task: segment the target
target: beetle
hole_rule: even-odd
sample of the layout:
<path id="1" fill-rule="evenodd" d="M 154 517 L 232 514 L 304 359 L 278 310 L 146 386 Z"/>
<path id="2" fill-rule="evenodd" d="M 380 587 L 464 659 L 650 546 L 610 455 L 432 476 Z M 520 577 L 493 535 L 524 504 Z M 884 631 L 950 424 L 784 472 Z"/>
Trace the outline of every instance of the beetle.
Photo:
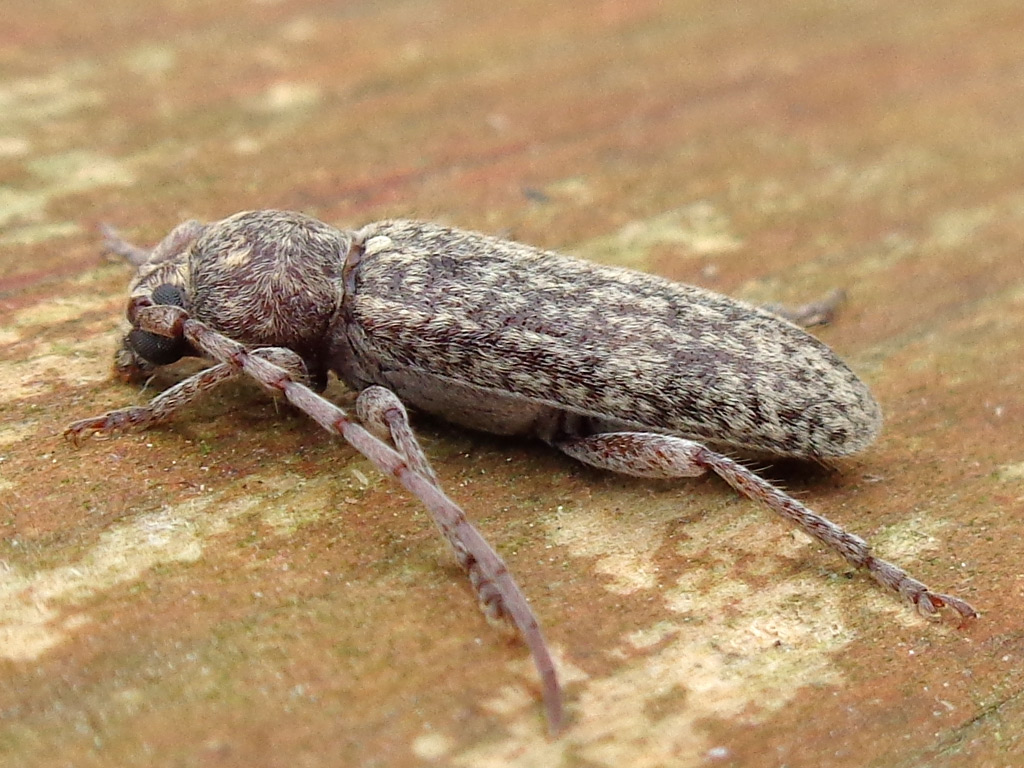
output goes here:
<path id="1" fill-rule="evenodd" d="M 640 477 L 675 478 L 714 472 L 743 495 L 766 505 L 930 616 L 946 606 L 964 622 L 978 613 L 961 598 L 932 591 L 899 567 L 875 556 L 865 541 L 814 512 L 725 453 L 729 450 L 821 461 L 850 454 L 870 446 L 881 428 L 881 410 L 867 387 L 830 348 L 780 315 L 709 291 L 636 271 L 599 265 L 527 245 L 426 222 L 387 220 L 343 231 L 299 212 L 245 211 L 213 223 L 183 222 L 152 249 L 139 248 L 107 229 L 107 247 L 137 267 L 126 312 L 130 327 L 115 355 L 116 372 L 135 380 L 189 355 L 207 358 L 214 364 L 158 395 L 148 405 L 121 409 L 70 424 L 65 434 L 70 438 L 159 424 L 204 391 L 237 374 L 247 374 L 347 441 L 386 474 L 392 475 L 426 506 L 468 577 L 487 616 L 509 620 L 523 637 L 540 676 L 546 716 L 552 733 L 563 727 L 564 712 L 558 675 L 537 620 L 501 558 L 442 489 L 412 430 L 405 406 L 487 433 L 533 436 L 590 466 Z M 355 419 L 320 395 L 331 372 L 358 393 Z"/>

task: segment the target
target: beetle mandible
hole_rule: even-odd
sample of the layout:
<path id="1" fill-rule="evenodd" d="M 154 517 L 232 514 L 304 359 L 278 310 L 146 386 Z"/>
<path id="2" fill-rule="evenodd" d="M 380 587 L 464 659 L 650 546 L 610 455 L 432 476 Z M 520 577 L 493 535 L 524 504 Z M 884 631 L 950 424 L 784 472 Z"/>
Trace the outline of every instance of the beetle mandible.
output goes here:
<path id="1" fill-rule="evenodd" d="M 345 232 L 297 212 L 246 211 L 213 223 L 183 222 L 152 250 L 133 246 L 107 230 L 107 246 L 137 267 L 126 314 L 131 326 L 115 356 L 115 369 L 132 380 L 188 355 L 208 358 L 214 364 L 156 396 L 148 405 L 118 410 L 68 426 L 68 438 L 152 426 L 226 378 L 243 373 L 285 398 L 395 478 L 424 503 L 451 546 L 488 617 L 507 619 L 517 627 L 538 668 L 549 729 L 557 733 L 564 721 L 561 687 L 539 624 L 503 561 L 442 489 L 409 424 L 405 405 L 464 426 L 504 435 L 531 435 L 594 467 L 641 477 L 676 478 L 715 472 L 742 494 L 770 507 L 930 616 L 947 606 L 964 621 L 978 615 L 966 601 L 932 591 L 899 567 L 874 556 L 865 541 L 822 517 L 722 452 L 730 449 L 815 460 L 844 456 L 869 446 L 880 430 L 882 412 L 866 386 L 830 348 L 779 315 L 706 290 L 626 269 L 607 267 L 509 241 L 425 222 L 390 220 Z M 357 392 L 356 420 L 320 395 L 331 371 Z"/>

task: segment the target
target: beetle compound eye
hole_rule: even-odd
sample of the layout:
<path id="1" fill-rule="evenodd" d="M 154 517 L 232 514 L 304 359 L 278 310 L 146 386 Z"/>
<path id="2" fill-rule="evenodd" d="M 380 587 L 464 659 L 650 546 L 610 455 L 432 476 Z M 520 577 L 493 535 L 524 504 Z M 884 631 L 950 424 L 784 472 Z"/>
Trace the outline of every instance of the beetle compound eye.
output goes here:
<path id="1" fill-rule="evenodd" d="M 189 349 L 188 343 L 183 338 L 171 338 L 134 328 L 127 336 L 127 344 L 141 357 L 152 364 L 159 366 L 171 364 L 187 354 Z"/>
<path id="2" fill-rule="evenodd" d="M 153 291 L 151 297 L 154 303 L 160 305 L 171 305 L 184 308 L 185 304 L 184 299 L 184 292 L 180 287 L 169 283 L 164 283 L 156 287 Z"/>
<path id="3" fill-rule="evenodd" d="M 171 364 L 185 356 L 195 354 L 190 344 L 183 338 L 171 338 L 134 328 L 127 336 L 127 343 L 138 355 L 150 363 L 159 366 Z M 181 287 L 168 283 L 156 286 L 151 295 L 154 304 L 184 307 L 184 293 Z"/>

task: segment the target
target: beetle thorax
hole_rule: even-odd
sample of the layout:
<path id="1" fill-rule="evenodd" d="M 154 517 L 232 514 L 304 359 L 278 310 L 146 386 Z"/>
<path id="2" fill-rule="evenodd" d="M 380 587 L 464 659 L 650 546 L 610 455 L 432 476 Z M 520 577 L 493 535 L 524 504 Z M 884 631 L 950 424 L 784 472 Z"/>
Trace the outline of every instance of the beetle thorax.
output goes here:
<path id="1" fill-rule="evenodd" d="M 239 213 L 211 227 L 193 243 L 188 255 L 191 290 L 189 311 L 194 318 L 204 321 L 236 340 L 252 346 L 280 346 L 292 349 L 303 356 L 317 356 L 324 345 L 343 292 L 341 271 L 351 238 L 339 230 L 299 214 L 276 211 Z"/>

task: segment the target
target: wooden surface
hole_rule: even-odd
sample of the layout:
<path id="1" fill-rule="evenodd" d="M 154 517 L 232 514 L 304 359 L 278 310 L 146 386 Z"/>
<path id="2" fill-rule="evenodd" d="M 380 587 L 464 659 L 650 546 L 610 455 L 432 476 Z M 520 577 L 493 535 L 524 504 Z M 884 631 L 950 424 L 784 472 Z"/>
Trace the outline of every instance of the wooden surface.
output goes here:
<path id="1" fill-rule="evenodd" d="M 59 4 L 5 0 L 0 56 L 0 764 L 15 766 L 871 766 L 1002 766 L 1024 762 L 1024 632 L 1021 628 L 1024 392 L 1024 9 L 1018 1 L 880 3 L 552 2 L 197 2 Z M 888 415 L 883 437 L 865 453 L 827 468 L 785 463 L 762 470 L 808 504 L 866 537 L 929 584 L 971 600 L 985 615 L 968 629 L 921 620 L 890 595 L 716 480 L 647 483 L 591 472 L 537 444 L 500 440 L 418 420 L 417 426 L 446 486 L 505 556 L 544 624 L 565 678 L 572 724 L 559 741 L 546 739 L 535 679 L 523 647 L 488 626 L 421 508 L 353 452 L 248 384 L 227 385 L 160 430 L 72 447 L 59 438 L 68 421 L 144 399 L 185 374 L 168 370 L 144 394 L 109 377 L 130 270 L 102 255 L 95 225 L 107 221 L 150 243 L 186 217 L 210 219 L 254 207 L 296 208 L 346 227 L 393 215 L 432 219 L 623 264 L 759 301 L 805 302 L 841 286 L 850 296 L 838 323 L 819 332 L 870 383 Z"/>

